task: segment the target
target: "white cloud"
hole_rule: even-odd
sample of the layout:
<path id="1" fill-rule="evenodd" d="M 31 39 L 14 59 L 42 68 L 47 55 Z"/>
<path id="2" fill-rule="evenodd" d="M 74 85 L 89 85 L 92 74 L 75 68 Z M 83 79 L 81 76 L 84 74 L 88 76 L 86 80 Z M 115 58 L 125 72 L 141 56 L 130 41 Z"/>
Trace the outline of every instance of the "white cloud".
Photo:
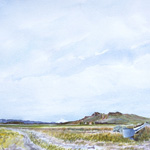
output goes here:
<path id="1" fill-rule="evenodd" d="M 148 40 L 145 41 L 131 46 L 131 49 L 136 49 L 140 47 L 144 46 L 148 44 L 150 44 L 150 41 Z"/>
<path id="2" fill-rule="evenodd" d="M 84 60 L 86 58 L 82 56 L 77 57 L 81 60 Z"/>
<path id="3" fill-rule="evenodd" d="M 101 52 L 95 52 L 95 54 L 96 56 L 101 55 L 109 51 L 107 48 L 106 50 L 104 50 Z"/>
<path id="4" fill-rule="evenodd" d="M 58 123 L 63 123 L 68 121 L 66 120 L 61 118 L 61 119 L 56 122 Z"/>
<path id="5" fill-rule="evenodd" d="M 64 118 L 61 114 L 66 115 L 69 119 L 74 114 L 74 118 L 95 110 L 100 111 L 105 107 L 113 110 L 120 109 L 114 104 L 119 103 L 119 105 L 128 104 L 130 100 L 123 101 L 123 97 L 120 93 L 126 92 L 131 96 L 129 91 L 134 89 L 139 90 L 144 90 L 143 97 L 146 91 L 150 88 L 149 70 L 150 64 L 149 48 L 150 24 L 149 17 L 149 2 L 139 1 L 114 1 L 110 0 L 106 2 L 97 0 L 95 1 L 82 0 L 74 1 L 64 0 L 62 4 L 61 0 L 55 1 L 8 1 L 1 5 L 0 43 L 0 97 L 2 100 L 0 103 L 1 107 L 6 107 L 9 102 L 17 105 L 11 105 L 10 109 L 1 110 L 3 113 L 2 117 L 17 117 L 17 112 L 23 110 L 18 117 L 36 119 L 46 120 L 49 116 L 52 120 Z M 113 95 L 110 99 L 105 99 L 105 95 Z M 112 93 L 115 93 L 119 91 L 116 97 Z M 138 98 L 134 92 L 134 99 Z M 122 110 L 127 110 L 125 105 Z M 138 109 L 134 111 L 138 114 Z M 147 108 L 145 112 L 149 113 Z M 82 109 L 82 113 L 78 112 Z M 22 112 L 27 111 L 27 113 Z"/>

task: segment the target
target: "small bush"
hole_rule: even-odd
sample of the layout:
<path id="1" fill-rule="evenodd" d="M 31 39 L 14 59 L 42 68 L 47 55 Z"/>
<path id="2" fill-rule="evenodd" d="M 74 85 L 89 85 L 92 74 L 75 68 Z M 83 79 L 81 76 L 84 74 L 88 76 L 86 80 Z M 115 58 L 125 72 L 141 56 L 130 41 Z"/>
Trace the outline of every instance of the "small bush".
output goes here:
<path id="1" fill-rule="evenodd" d="M 113 132 L 117 132 L 122 133 L 123 131 L 123 127 L 121 126 L 116 126 L 113 128 Z"/>

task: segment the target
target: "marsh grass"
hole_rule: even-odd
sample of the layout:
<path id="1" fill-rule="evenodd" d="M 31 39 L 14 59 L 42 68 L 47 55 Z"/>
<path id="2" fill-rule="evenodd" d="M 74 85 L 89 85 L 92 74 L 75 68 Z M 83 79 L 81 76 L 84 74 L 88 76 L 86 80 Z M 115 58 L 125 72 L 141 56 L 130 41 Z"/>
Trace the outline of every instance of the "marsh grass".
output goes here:
<path id="1" fill-rule="evenodd" d="M 14 145 L 14 146 L 23 147 L 24 147 L 23 136 L 16 132 L 2 128 L 0 130 L 0 148 L 2 149 L 9 148 Z"/>
<path id="2" fill-rule="evenodd" d="M 44 141 L 41 139 L 40 139 L 32 134 L 33 133 L 28 133 L 29 136 L 31 141 L 35 144 L 41 147 L 42 148 L 46 149 L 47 150 L 66 150 L 66 149 L 61 147 L 50 144 L 45 141 Z"/>
<path id="3" fill-rule="evenodd" d="M 114 134 L 107 132 L 95 134 L 79 133 L 74 133 L 70 132 L 67 130 L 49 130 L 43 131 L 45 130 L 41 131 L 44 132 L 44 133 L 49 135 L 50 136 L 54 136 L 54 137 L 62 139 L 66 141 L 70 141 L 73 142 L 77 140 L 84 140 L 89 141 L 100 142 L 98 141 L 113 142 L 113 143 L 118 142 L 129 143 L 132 141 L 126 138 L 122 138 L 124 137 L 120 134 L 118 133 L 112 133 Z"/>

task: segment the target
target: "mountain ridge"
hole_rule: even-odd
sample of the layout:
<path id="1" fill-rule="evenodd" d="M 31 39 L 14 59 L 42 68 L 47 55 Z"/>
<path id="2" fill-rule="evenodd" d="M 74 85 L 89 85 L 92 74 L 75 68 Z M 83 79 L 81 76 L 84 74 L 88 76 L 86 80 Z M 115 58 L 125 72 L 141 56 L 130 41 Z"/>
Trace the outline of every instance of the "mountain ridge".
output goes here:
<path id="1" fill-rule="evenodd" d="M 0 119 L 0 124 L 55 124 L 55 122 L 49 122 L 35 121 L 28 120 L 14 119 Z"/>
<path id="2" fill-rule="evenodd" d="M 109 112 L 108 114 L 96 112 L 95 112 L 90 116 L 86 116 L 81 119 L 74 121 L 68 122 L 68 124 L 88 124 L 86 125 L 90 124 L 88 125 L 97 124 L 129 124 L 133 123 L 134 124 L 148 122 L 150 121 L 150 118 L 148 118 L 140 116 L 133 114 L 124 114 L 120 112 Z"/>

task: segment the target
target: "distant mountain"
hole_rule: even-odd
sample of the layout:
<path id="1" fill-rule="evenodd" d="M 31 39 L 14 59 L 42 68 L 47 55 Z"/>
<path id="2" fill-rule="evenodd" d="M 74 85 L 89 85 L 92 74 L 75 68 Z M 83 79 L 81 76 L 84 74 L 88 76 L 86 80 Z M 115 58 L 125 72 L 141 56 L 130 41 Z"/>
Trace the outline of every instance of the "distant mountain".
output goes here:
<path id="1" fill-rule="evenodd" d="M 47 122 L 37 121 L 23 120 L 9 119 L 0 119 L 0 124 L 55 124 L 55 122 Z"/>
<path id="2" fill-rule="evenodd" d="M 58 123 L 53 122 L 49 122 L 35 121 L 26 120 L 8 119 L 0 119 L 0 124 L 64 124 L 62 125 L 69 124 L 67 125 L 76 124 L 86 125 L 99 124 L 135 124 L 147 122 L 150 122 L 150 118 L 148 118 L 140 116 L 133 114 L 124 114 L 120 112 L 109 112 L 108 114 L 96 112 L 95 112 L 90 116 L 86 116 L 83 118 L 79 120 L 67 122 L 62 121 L 56 122 Z"/>
<path id="3" fill-rule="evenodd" d="M 140 116 L 133 114 L 123 114 L 119 112 L 110 112 L 107 114 L 96 112 L 94 113 L 90 116 L 85 116 L 85 117 L 81 119 L 76 121 L 69 122 L 66 124 L 91 124 L 89 125 L 96 124 L 135 124 L 139 123 L 150 122 L 150 118 L 148 118 Z"/>

